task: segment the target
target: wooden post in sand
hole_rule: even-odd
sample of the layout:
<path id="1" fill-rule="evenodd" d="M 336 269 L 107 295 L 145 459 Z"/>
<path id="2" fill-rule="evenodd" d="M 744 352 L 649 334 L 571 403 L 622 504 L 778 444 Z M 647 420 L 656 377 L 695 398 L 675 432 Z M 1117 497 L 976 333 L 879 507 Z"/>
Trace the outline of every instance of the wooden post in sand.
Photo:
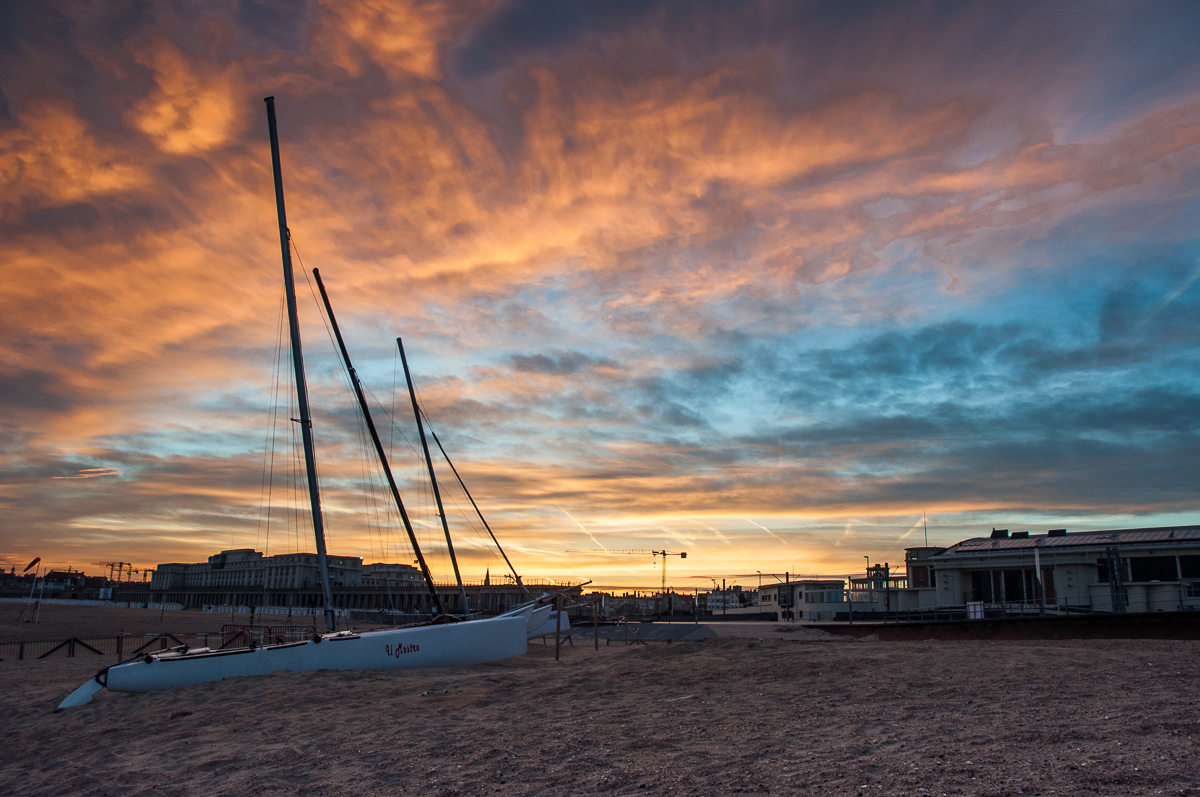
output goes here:
<path id="1" fill-rule="evenodd" d="M 598 651 L 598 626 L 599 602 L 598 600 L 593 603 L 593 622 L 594 644 L 595 651 Z"/>
<path id="2" fill-rule="evenodd" d="M 560 652 L 561 634 L 560 634 L 562 607 L 562 596 L 561 593 L 555 597 L 556 614 L 555 639 L 555 660 L 559 661 Z"/>

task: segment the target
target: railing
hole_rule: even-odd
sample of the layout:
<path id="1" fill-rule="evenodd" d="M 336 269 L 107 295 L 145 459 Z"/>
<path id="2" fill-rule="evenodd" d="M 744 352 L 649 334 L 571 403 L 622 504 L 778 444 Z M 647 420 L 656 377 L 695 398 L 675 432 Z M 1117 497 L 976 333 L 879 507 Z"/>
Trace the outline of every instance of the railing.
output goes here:
<path id="1" fill-rule="evenodd" d="M 127 634 L 56 639 L 0 642 L 0 660 L 44 659 L 52 657 L 111 656 L 120 661 L 145 653 L 152 653 L 183 645 L 192 648 L 208 647 L 222 649 L 306 641 L 314 637 L 314 629 L 310 626 L 269 626 L 227 625 L 219 632 L 135 635 Z"/>
<path id="2" fill-rule="evenodd" d="M 163 649 L 170 646 L 171 635 L 155 635 L 139 647 L 137 643 L 142 642 L 148 638 L 127 634 L 99 637 L 72 637 L 64 639 L 52 639 L 0 642 L 0 660 L 42 659 L 52 657 L 74 657 L 78 655 L 114 656 L 119 659 L 146 648 Z"/>
<path id="3" fill-rule="evenodd" d="M 967 619 L 967 610 L 965 605 L 959 606 L 935 607 L 929 608 L 897 611 L 889 613 L 888 621 L 900 623 L 933 622 L 946 622 L 963 620 Z"/>
<path id="4" fill-rule="evenodd" d="M 884 622 L 902 623 L 956 621 L 971 619 L 968 608 L 964 603 L 960 605 L 889 611 Z M 998 619 L 1037 616 L 1042 614 L 1041 605 L 1036 601 L 1013 601 L 1015 602 L 982 603 L 982 617 L 977 616 L 973 619 Z M 1057 605 L 1049 602 L 1045 607 L 1045 615 L 1056 615 L 1090 613 L 1096 611 L 1089 605 L 1071 605 L 1064 603 Z"/>
<path id="5" fill-rule="evenodd" d="M 1039 601 L 1033 600 L 992 603 L 982 603 L 983 619 L 996 619 L 1041 616 L 1065 616 L 1085 614 L 1113 614 L 1110 608 L 1096 608 L 1090 603 L 1071 603 L 1068 599 L 1049 601 L 1043 607 Z M 968 619 L 967 605 L 958 605 L 905 610 L 888 611 L 885 618 L 880 618 L 884 613 L 877 610 L 871 613 L 872 622 L 882 619 L 886 622 L 908 623 L 921 622 L 933 622 Z M 1174 595 L 1144 597 L 1127 601 L 1128 606 L 1137 608 L 1140 613 L 1187 610 Z M 1200 598 L 1200 582 L 1185 583 L 1181 592 L 1182 599 Z"/>
<path id="6" fill-rule="evenodd" d="M 166 603 L 152 602 L 148 603 L 140 602 L 87 599 L 35 598 L 31 601 L 26 595 L 22 597 L 0 597 L 0 603 L 27 603 L 31 606 L 38 603 L 45 605 L 94 606 L 113 608 L 139 608 L 162 609 L 169 611 L 183 610 L 183 605 L 178 603 Z"/>

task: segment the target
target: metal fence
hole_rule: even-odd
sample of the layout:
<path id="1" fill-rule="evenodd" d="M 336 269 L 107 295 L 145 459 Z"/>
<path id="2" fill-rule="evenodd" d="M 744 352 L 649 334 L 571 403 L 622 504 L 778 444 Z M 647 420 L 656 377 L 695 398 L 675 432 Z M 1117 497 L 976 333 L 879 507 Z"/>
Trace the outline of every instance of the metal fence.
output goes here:
<path id="1" fill-rule="evenodd" d="M 225 625 L 220 632 L 136 635 L 130 634 L 0 642 L 0 660 L 5 661 L 59 657 L 94 656 L 111 657 L 121 661 L 141 655 L 184 646 L 188 648 L 236 648 L 303 641 L 314 638 L 315 628 L 308 626 Z"/>
<path id="2" fill-rule="evenodd" d="M 1054 616 L 1066 616 L 1088 614 L 1110 615 L 1115 613 L 1108 607 L 1096 608 L 1090 603 L 1073 603 L 1064 599 L 1046 602 L 1044 606 L 1036 600 L 978 604 L 982 613 L 972 616 L 967 605 L 947 606 L 885 612 L 861 613 L 856 612 L 853 619 L 903 623 L 950 621 L 973 619 L 996 619 L 1030 617 L 1041 615 Z M 1170 612 L 1190 609 L 1175 596 L 1164 595 L 1160 596 L 1147 596 L 1135 603 L 1126 596 L 1126 613 Z M 1200 597 L 1200 583 L 1194 586 L 1189 584 L 1182 594 L 1184 598 L 1196 597 Z M 839 615 L 839 620 L 846 617 Z"/>

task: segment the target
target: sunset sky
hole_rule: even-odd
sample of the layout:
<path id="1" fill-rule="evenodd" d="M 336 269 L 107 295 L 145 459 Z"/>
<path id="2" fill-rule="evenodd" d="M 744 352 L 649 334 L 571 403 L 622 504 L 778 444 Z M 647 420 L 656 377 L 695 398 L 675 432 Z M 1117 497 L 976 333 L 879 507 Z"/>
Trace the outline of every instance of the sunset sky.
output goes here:
<path id="1" fill-rule="evenodd" d="M 198 561 L 231 545 L 281 553 L 314 547 L 295 481 L 287 349 L 280 350 L 282 278 L 263 97 L 274 94 L 331 551 L 408 562 L 363 445 L 355 406 L 301 266 L 321 269 L 357 368 L 372 391 L 403 489 L 440 578 L 448 574 L 393 340 L 402 335 L 425 407 L 440 437 L 523 575 L 650 587 L 660 578 L 650 557 L 566 554 L 567 548 L 687 550 L 668 564 L 668 581 L 689 591 L 723 577 L 754 587 L 757 573 L 849 573 L 925 542 L 945 545 L 1001 527 L 1090 529 L 1200 523 L 1200 4 L 1185 2 L 398 2 L 6 2 L 0 12 L 0 564 L 20 570 L 31 559 L 100 572 L 94 561 Z M 503 563 L 464 516 L 465 497 L 446 486 L 465 577 L 502 573 Z"/>

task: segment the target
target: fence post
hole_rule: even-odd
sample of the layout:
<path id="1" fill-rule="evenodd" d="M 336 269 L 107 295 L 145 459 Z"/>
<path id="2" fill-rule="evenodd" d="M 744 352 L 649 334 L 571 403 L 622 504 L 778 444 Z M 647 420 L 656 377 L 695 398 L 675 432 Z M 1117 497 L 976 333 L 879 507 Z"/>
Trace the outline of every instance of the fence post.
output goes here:
<path id="1" fill-rule="evenodd" d="M 68 657 L 74 657 L 75 649 L 75 638 L 73 637 L 68 640 Z"/>
<path id="2" fill-rule="evenodd" d="M 555 605 L 557 611 L 556 615 L 555 642 L 555 660 L 559 661 L 561 639 L 560 632 L 563 607 L 562 594 L 556 596 Z"/>
<path id="3" fill-rule="evenodd" d="M 19 645 L 19 651 L 18 660 L 23 660 L 24 657 L 25 643 L 24 641 L 21 641 Z"/>
<path id="4" fill-rule="evenodd" d="M 116 655 L 119 662 L 122 657 L 122 636 L 117 634 L 116 639 Z"/>

